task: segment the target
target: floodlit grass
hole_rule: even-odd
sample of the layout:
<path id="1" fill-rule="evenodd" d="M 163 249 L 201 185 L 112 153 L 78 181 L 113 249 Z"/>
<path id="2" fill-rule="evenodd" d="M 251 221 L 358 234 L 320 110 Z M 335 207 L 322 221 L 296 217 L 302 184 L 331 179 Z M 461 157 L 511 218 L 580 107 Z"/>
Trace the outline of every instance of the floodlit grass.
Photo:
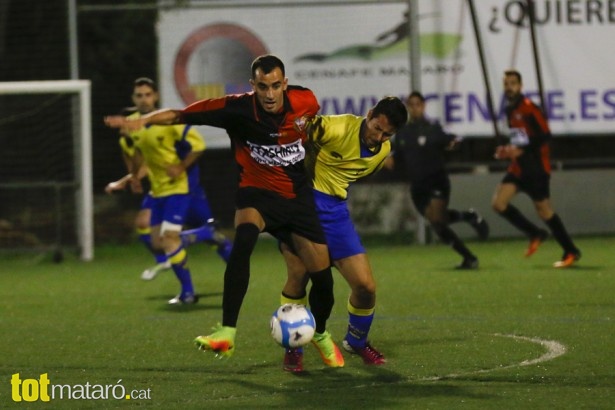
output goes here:
<path id="1" fill-rule="evenodd" d="M 203 246 L 191 247 L 189 258 L 197 291 L 203 296 L 196 306 L 172 308 L 165 304 L 179 289 L 173 274 L 167 271 L 151 283 L 139 280 L 140 272 L 152 262 L 139 245 L 96 248 L 96 260 L 87 264 L 69 256 L 61 265 L 41 258 L 3 255 L 0 271 L 0 408 L 111 408 L 144 407 L 188 409 L 223 408 L 301 408 L 500 409 L 523 408 L 543 409 L 612 408 L 615 398 L 615 257 L 615 237 L 576 239 L 584 258 L 573 268 L 558 271 L 550 265 L 562 255 L 558 246 L 550 239 L 530 260 L 522 257 L 526 242 L 516 241 L 470 242 L 482 265 L 478 271 L 454 271 L 459 258 L 444 245 L 419 246 L 368 240 L 367 247 L 379 286 L 377 311 L 371 334 L 372 343 L 387 356 L 389 363 L 380 367 L 366 367 L 359 359 L 346 355 L 345 369 L 325 369 L 313 347 L 305 349 L 305 374 L 293 375 L 281 371 L 283 350 L 275 345 L 268 332 L 269 315 L 277 308 L 285 270 L 273 240 L 260 240 L 254 255 L 250 287 L 240 315 L 235 356 L 222 361 L 196 350 L 191 341 L 221 319 L 223 264 L 213 251 Z M 134 390 L 150 397 L 118 400 L 55 400 L 50 403 L 14 403 L 11 397 L 11 376 L 18 372 L 23 379 L 37 379 L 46 372 L 52 385 L 123 385 L 128 393 Z M 336 303 L 329 327 L 338 342 L 345 333 L 348 287 L 336 272 Z"/>

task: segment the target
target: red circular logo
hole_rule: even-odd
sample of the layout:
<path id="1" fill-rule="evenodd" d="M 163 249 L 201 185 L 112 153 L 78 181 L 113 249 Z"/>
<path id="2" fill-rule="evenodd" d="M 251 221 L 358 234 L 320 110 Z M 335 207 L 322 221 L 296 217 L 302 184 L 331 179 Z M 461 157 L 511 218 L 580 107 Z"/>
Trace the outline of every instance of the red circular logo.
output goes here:
<path id="1" fill-rule="evenodd" d="M 175 58 L 174 71 L 174 80 L 176 88 L 184 103 L 189 104 L 198 100 L 219 97 L 229 94 L 241 93 L 252 90 L 248 81 L 251 76 L 250 65 L 257 56 L 268 53 L 267 48 L 257 36 L 244 27 L 235 24 L 225 23 L 217 23 L 199 28 L 187 37 L 179 49 Z"/>

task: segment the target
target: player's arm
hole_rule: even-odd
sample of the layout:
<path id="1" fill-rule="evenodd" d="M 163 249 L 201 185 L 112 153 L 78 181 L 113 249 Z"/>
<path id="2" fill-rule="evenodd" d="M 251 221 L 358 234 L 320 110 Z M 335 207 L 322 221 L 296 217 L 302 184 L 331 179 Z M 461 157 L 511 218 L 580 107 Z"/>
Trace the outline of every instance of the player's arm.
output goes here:
<path id="1" fill-rule="evenodd" d="M 141 180 L 147 172 L 147 168 L 140 150 L 136 149 L 134 154 L 131 159 L 132 160 L 131 169 L 134 171 L 130 174 L 131 176 L 129 181 L 131 189 L 133 193 L 143 193 L 143 188 L 141 182 Z"/>
<path id="2" fill-rule="evenodd" d="M 435 136 L 438 143 L 444 150 L 448 151 L 457 150 L 462 140 L 462 138 L 452 133 L 447 132 L 438 121 L 432 120 L 433 135 Z"/>
<path id="3" fill-rule="evenodd" d="M 172 178 L 176 178 L 179 176 L 194 164 L 200 157 L 205 149 L 205 144 L 204 139 L 200 133 L 195 128 L 188 125 L 175 126 L 178 137 L 180 137 L 184 147 L 189 147 L 189 150 L 186 155 L 180 155 L 181 162 L 178 164 L 174 164 L 167 167 L 167 175 Z"/>
<path id="4" fill-rule="evenodd" d="M 105 188 L 105 192 L 108 194 L 112 194 L 115 191 L 124 190 L 129 183 L 132 176 L 132 155 L 134 155 L 134 146 L 130 144 L 130 136 L 124 134 L 120 132 L 120 137 L 119 144 L 121 148 L 122 154 L 122 159 L 128 174 L 124 176 L 118 180 L 108 183 Z"/>
<path id="5" fill-rule="evenodd" d="M 384 168 L 390 171 L 394 171 L 395 167 L 394 153 L 392 151 L 391 154 L 384 160 L 383 165 Z"/>
<path id="6" fill-rule="evenodd" d="M 532 103 L 531 107 L 530 114 L 527 119 L 528 127 L 532 129 L 533 131 L 531 138 L 529 138 L 529 144 L 532 148 L 539 149 L 544 143 L 548 142 L 551 138 L 551 133 L 548 124 L 547 120 L 544 115 L 541 109 Z"/>
<path id="7" fill-rule="evenodd" d="M 503 160 L 512 159 L 516 159 L 524 153 L 523 149 L 515 145 L 511 144 L 501 145 L 497 146 L 494 156 L 495 159 Z"/>
<path id="8" fill-rule="evenodd" d="M 108 183 L 105 188 L 105 193 L 110 194 L 111 194 L 115 191 L 122 190 L 124 190 L 126 186 L 131 182 L 129 181 L 133 178 L 131 172 L 120 179 L 119 180 Z"/>
<path id="9" fill-rule="evenodd" d="M 190 166 L 194 164 L 203 153 L 203 150 L 199 151 L 192 151 L 186 155 L 186 157 L 178 164 L 173 164 L 168 166 L 166 170 L 168 176 L 172 178 L 176 178 L 186 171 Z"/>
<path id="10" fill-rule="evenodd" d="M 172 125 L 178 123 L 180 118 L 181 110 L 165 109 L 161 109 L 134 119 L 129 119 L 123 116 L 108 116 L 104 118 L 104 121 L 107 126 L 111 128 L 120 128 L 123 132 L 130 131 L 134 131 L 142 128 L 148 125 Z"/>

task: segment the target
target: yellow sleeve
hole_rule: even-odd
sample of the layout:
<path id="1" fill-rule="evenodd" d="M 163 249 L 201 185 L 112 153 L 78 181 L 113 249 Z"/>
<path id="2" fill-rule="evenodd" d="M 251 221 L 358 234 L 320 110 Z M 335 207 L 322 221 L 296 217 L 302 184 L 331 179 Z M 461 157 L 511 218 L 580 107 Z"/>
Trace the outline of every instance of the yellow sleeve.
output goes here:
<path id="1" fill-rule="evenodd" d="M 135 152 L 135 148 L 134 144 L 130 138 L 131 137 L 124 136 L 120 136 L 119 140 L 119 144 L 121 148 L 123 153 L 132 158 L 134 156 Z"/>
<path id="2" fill-rule="evenodd" d="M 191 126 L 186 126 L 190 128 L 187 131 L 186 139 L 192 147 L 192 151 L 197 151 L 195 152 L 203 151 L 207 148 L 203 137 L 196 128 Z"/>
<path id="3" fill-rule="evenodd" d="M 195 127 L 188 125 L 181 124 L 179 125 L 174 125 L 177 137 L 180 140 L 185 140 L 191 147 L 191 151 L 197 152 L 204 151 L 206 147 L 205 142 L 203 137 Z"/>

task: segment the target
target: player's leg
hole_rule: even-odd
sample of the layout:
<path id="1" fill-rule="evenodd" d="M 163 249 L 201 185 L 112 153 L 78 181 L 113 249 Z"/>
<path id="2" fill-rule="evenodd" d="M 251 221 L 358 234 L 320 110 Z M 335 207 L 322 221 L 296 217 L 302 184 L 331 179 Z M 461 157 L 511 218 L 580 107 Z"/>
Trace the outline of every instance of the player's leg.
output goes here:
<path id="1" fill-rule="evenodd" d="M 344 360 L 340 350 L 334 343 L 330 333 L 326 327 L 326 323 L 331 313 L 334 303 L 333 280 L 327 247 L 324 243 L 317 243 L 299 235 L 292 234 L 293 244 L 299 257 L 305 266 L 312 284 L 308 297 L 310 307 L 316 323 L 316 330 L 312 342 L 318 350 L 324 363 L 331 367 L 344 367 Z"/>
<path id="2" fill-rule="evenodd" d="M 448 212 L 448 217 L 449 225 L 459 222 L 465 222 L 471 225 L 478 235 L 481 240 L 486 240 L 489 235 L 489 226 L 487 222 L 475 209 L 471 208 L 466 211 L 461 211 L 449 208 L 447 212 Z"/>
<path id="3" fill-rule="evenodd" d="M 316 191 L 314 194 L 318 215 L 327 240 L 330 257 L 351 288 L 351 292 L 347 304 L 349 321 L 346 334 L 343 341 L 344 348 L 351 353 L 359 354 L 367 364 L 381 364 L 385 362 L 384 356 L 374 349 L 369 343 L 368 338 L 374 316 L 376 297 L 376 285 L 366 253 L 359 236 L 352 222 L 346 201 Z"/>
<path id="4" fill-rule="evenodd" d="M 581 258 L 581 253 L 572 240 L 559 216 L 552 208 L 549 198 L 548 198 L 533 202 L 539 216 L 548 226 L 553 236 L 563 249 L 563 255 L 561 260 L 554 263 L 554 267 L 568 267 Z"/>
<path id="5" fill-rule="evenodd" d="M 181 292 L 175 297 L 169 300 L 169 304 L 177 305 L 182 304 L 189 304 L 196 303 L 198 298 L 195 293 L 191 277 L 191 273 L 187 263 L 188 257 L 180 237 L 181 225 L 167 223 L 169 221 L 164 221 L 161 226 L 161 235 L 163 239 L 164 247 L 173 270 L 181 285 Z"/>
<path id="6" fill-rule="evenodd" d="M 334 303 L 333 288 L 333 282 L 327 247 L 324 243 L 315 243 L 304 237 L 296 234 L 292 234 L 293 245 L 299 258 L 305 266 L 312 283 L 309 295 L 309 300 L 316 323 L 316 333 L 323 333 L 326 329 L 326 322 L 330 315 Z"/>
<path id="7" fill-rule="evenodd" d="M 150 195 L 146 195 L 143 199 L 140 209 L 135 218 L 135 228 L 137 232 L 139 240 L 150 252 L 154 257 L 155 261 L 155 265 L 143 271 L 140 277 L 144 280 L 151 280 L 155 278 L 157 274 L 167 269 L 170 269 L 170 264 L 167 259 L 165 252 L 161 249 L 154 248 L 152 241 L 150 224 L 151 214 L 151 201 L 152 199 Z"/>
<path id="8" fill-rule="evenodd" d="M 188 195 L 182 194 L 178 195 L 172 195 L 161 198 L 155 198 L 155 206 L 152 207 L 152 225 L 156 224 L 159 234 L 154 237 L 159 239 L 174 272 L 181 285 L 181 292 L 174 298 L 169 300 L 169 304 L 189 304 L 196 303 L 197 299 L 193 286 L 191 277 L 191 273 L 187 263 L 187 253 L 180 238 L 183 222 L 184 224 L 189 201 Z"/>
<path id="9" fill-rule="evenodd" d="M 307 305 L 307 294 L 306 290 L 309 279 L 306 268 L 300 258 L 293 252 L 288 244 L 280 242 L 279 246 L 287 268 L 287 278 L 281 296 L 281 304 L 292 303 Z"/>
<path id="10" fill-rule="evenodd" d="M 232 247 L 232 243 L 215 227 L 213 215 L 207 198 L 203 189 L 199 186 L 190 193 L 191 198 L 186 221 L 187 225 L 195 228 L 183 231 L 182 236 L 183 243 L 187 246 L 197 242 L 205 242 L 214 245 L 219 256 L 226 262 L 228 261 Z"/>
<path id="11" fill-rule="evenodd" d="M 517 193 L 519 189 L 514 176 L 507 174 L 501 183 L 497 186 L 492 199 L 492 207 L 497 213 L 522 232 L 531 240 L 524 256 L 528 257 L 535 253 L 540 245 L 547 238 L 548 233 L 531 222 L 514 206 L 510 202 Z"/>
<path id="12" fill-rule="evenodd" d="M 424 215 L 442 242 L 452 247 L 463 258 L 462 263 L 457 266 L 458 269 L 474 269 L 478 268 L 478 258 L 467 248 L 463 242 L 449 226 L 448 221 L 447 202 L 447 198 L 432 197 L 424 209 Z M 437 192 L 443 192 L 439 190 Z"/>
<path id="13" fill-rule="evenodd" d="M 306 289 L 309 278 L 305 267 L 298 256 L 292 252 L 289 246 L 284 243 L 280 243 L 280 250 L 284 258 L 287 268 L 287 280 L 280 297 L 280 304 L 295 303 L 293 304 L 307 305 L 307 296 Z M 303 371 L 303 347 L 297 348 L 286 348 L 283 365 L 283 370 L 297 373 Z"/>
<path id="14" fill-rule="evenodd" d="M 199 336 L 195 339 L 195 343 L 199 349 L 212 351 L 221 356 L 231 356 L 234 352 L 234 343 L 239 312 L 248 287 L 250 275 L 250 258 L 260 233 L 265 227 L 265 222 L 259 211 L 252 207 L 237 209 L 235 216 L 235 223 L 236 229 L 233 247 L 224 275 L 223 298 L 222 306 L 223 310 L 222 324 L 217 326 L 212 334 L 205 336 Z M 242 197 L 238 202 L 239 207 L 243 203 L 250 202 L 251 198 L 244 191 L 237 195 Z"/>
<path id="15" fill-rule="evenodd" d="M 351 293 L 347 305 L 349 319 L 347 332 L 343 341 L 343 346 L 346 351 L 360 356 L 366 364 L 379 365 L 386 363 L 385 356 L 372 346 L 368 338 L 375 312 L 376 296 L 376 285 L 366 253 L 359 253 L 351 256 L 335 260 L 335 265 L 351 287 Z"/>

